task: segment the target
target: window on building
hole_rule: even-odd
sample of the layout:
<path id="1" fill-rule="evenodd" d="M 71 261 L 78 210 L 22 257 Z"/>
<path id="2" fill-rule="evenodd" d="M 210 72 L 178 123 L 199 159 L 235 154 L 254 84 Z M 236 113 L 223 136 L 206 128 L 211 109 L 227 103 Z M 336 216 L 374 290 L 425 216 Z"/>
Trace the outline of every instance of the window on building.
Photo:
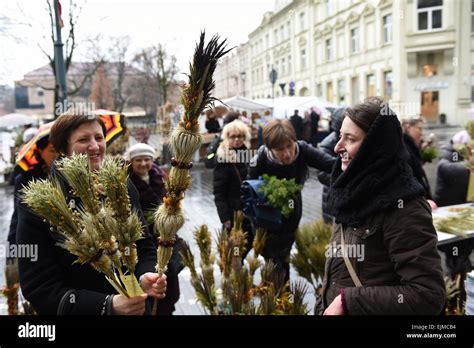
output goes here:
<path id="1" fill-rule="evenodd" d="M 346 87 L 345 81 L 344 79 L 340 79 L 339 81 L 338 79 L 338 89 L 337 94 L 338 92 L 338 103 L 342 105 L 346 104 L 345 103 Z"/>
<path id="2" fill-rule="evenodd" d="M 306 29 L 306 24 L 305 13 L 303 12 L 302 11 L 299 15 L 300 31 L 302 31 Z"/>
<path id="3" fill-rule="evenodd" d="M 301 59 L 300 64 L 301 70 L 303 70 L 307 68 L 307 63 L 306 50 L 304 49 L 303 48 L 300 52 L 300 57 Z"/>
<path id="4" fill-rule="evenodd" d="M 352 104 L 354 105 L 360 102 L 360 95 L 359 86 L 358 77 L 353 77 L 351 80 L 352 98 Z"/>
<path id="5" fill-rule="evenodd" d="M 286 39 L 285 34 L 284 27 L 282 24 L 280 27 L 280 36 L 282 41 Z"/>
<path id="6" fill-rule="evenodd" d="M 274 31 L 274 44 L 278 44 L 278 31 L 276 28 Z"/>
<path id="7" fill-rule="evenodd" d="M 384 97 L 386 101 L 388 101 L 392 99 L 393 93 L 393 75 L 392 71 L 387 71 L 385 72 L 384 73 Z"/>
<path id="8" fill-rule="evenodd" d="M 334 10 L 333 5 L 333 1 L 331 0 L 325 0 L 325 6 L 326 16 L 328 16 L 328 17 L 332 15 Z"/>
<path id="9" fill-rule="evenodd" d="M 289 20 L 287 23 L 287 37 L 290 38 L 291 38 L 291 24 Z"/>
<path id="10" fill-rule="evenodd" d="M 37 87 L 36 92 L 38 97 L 43 97 L 44 95 L 44 89 L 41 87 Z"/>
<path id="11" fill-rule="evenodd" d="M 443 0 L 418 0 L 417 5 L 418 31 L 435 29 L 442 28 L 442 18 Z"/>
<path id="12" fill-rule="evenodd" d="M 266 34 L 265 37 L 265 49 L 268 49 L 270 45 L 269 42 L 269 34 Z"/>
<path id="13" fill-rule="evenodd" d="M 376 95 L 375 76 L 374 74 L 369 74 L 371 75 L 367 75 L 367 97 L 374 96 Z"/>
<path id="14" fill-rule="evenodd" d="M 326 89 L 326 100 L 330 102 L 333 102 L 333 89 L 332 82 L 327 82 Z"/>
<path id="15" fill-rule="evenodd" d="M 288 74 L 291 74 L 291 55 L 289 55 L 288 58 Z"/>
<path id="16" fill-rule="evenodd" d="M 359 51 L 359 30 L 358 28 L 354 28 L 352 29 L 351 30 L 351 52 L 354 53 Z"/>
<path id="17" fill-rule="evenodd" d="M 383 42 L 386 43 L 391 43 L 392 41 L 392 16 L 393 15 L 389 14 L 383 17 Z"/>
<path id="18" fill-rule="evenodd" d="M 282 58 L 281 63 L 281 71 L 282 75 L 286 75 L 286 63 L 285 58 Z"/>
<path id="19" fill-rule="evenodd" d="M 344 46 L 345 48 L 344 41 L 344 34 L 339 34 L 337 40 L 338 43 L 337 48 L 337 54 L 338 58 L 342 58 L 344 55 Z"/>
<path id="20" fill-rule="evenodd" d="M 331 39 L 327 39 L 326 42 L 326 60 L 332 60 L 333 57 L 332 52 L 332 41 Z"/>
<path id="21" fill-rule="evenodd" d="M 318 84 L 317 85 L 317 96 L 319 97 L 323 97 L 323 91 L 322 84 L 320 83 Z"/>
<path id="22" fill-rule="evenodd" d="M 365 29 L 366 35 L 366 45 L 367 49 L 371 49 L 375 48 L 376 44 L 376 39 L 375 35 L 376 33 L 375 26 L 374 22 L 369 22 L 371 23 L 367 23 L 366 30 Z"/>

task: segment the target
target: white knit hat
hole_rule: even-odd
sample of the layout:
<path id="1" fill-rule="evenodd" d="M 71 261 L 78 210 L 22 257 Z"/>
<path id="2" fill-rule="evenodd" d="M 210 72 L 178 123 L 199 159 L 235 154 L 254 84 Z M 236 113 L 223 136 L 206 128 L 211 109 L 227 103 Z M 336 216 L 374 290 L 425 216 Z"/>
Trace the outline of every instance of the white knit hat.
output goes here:
<path id="1" fill-rule="evenodd" d="M 140 156 L 148 156 L 152 158 L 153 160 L 155 157 L 155 149 L 149 145 L 142 143 L 137 143 L 128 149 L 127 153 L 127 157 L 130 162 L 133 158 Z"/>

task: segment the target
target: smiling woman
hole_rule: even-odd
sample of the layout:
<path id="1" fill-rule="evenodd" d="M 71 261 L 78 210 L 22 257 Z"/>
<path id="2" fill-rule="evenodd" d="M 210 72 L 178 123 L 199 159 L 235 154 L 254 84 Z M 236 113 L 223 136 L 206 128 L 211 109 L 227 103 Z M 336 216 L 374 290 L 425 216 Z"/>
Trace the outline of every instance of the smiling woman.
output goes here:
<path id="1" fill-rule="evenodd" d="M 89 263 L 77 264 L 76 259 L 71 253 L 59 246 L 64 240 L 63 234 L 59 233 L 24 204 L 19 205 L 18 212 L 17 242 L 23 244 L 33 244 L 38 246 L 38 260 L 34 261 L 30 258 L 20 258 L 18 262 L 21 286 L 23 293 L 39 314 L 138 315 L 146 312 L 146 300 L 148 296 L 163 299 L 166 291 L 166 276 L 159 276 L 155 271 L 156 257 L 155 248 L 141 212 L 137 192 L 132 183 L 128 181 L 128 193 L 133 210 L 139 212 L 143 227 L 143 237 L 136 242 L 138 261 L 135 268 L 135 274 L 144 292 L 143 295 L 129 298 L 124 295 L 112 295 L 116 292 L 103 275 L 93 269 Z M 75 154 L 84 154 L 88 156 L 91 171 L 99 170 L 103 161 L 106 146 L 105 139 L 105 127 L 99 117 L 89 114 L 71 112 L 60 116 L 56 121 L 50 132 L 50 141 L 61 155 L 69 157 Z M 51 175 L 59 184 L 68 205 L 74 209 L 80 209 L 84 206 L 59 169 L 53 164 Z"/>
<path id="2" fill-rule="evenodd" d="M 437 240 L 429 206 L 423 195 L 423 188 L 416 179 L 407 161 L 408 154 L 404 145 L 400 123 L 394 112 L 384 112 L 387 106 L 381 98 L 374 97 L 345 110 L 340 139 L 334 149 L 339 155 L 332 173 L 330 190 L 328 196 L 328 211 L 334 216 L 333 231 L 330 242 L 335 252 L 327 257 L 321 295 L 316 312 L 325 315 L 414 315 L 431 315 L 440 314 L 444 306 L 445 294 L 440 258 L 436 248 Z M 349 249 L 359 250 L 358 255 L 347 255 L 336 251 Z"/>

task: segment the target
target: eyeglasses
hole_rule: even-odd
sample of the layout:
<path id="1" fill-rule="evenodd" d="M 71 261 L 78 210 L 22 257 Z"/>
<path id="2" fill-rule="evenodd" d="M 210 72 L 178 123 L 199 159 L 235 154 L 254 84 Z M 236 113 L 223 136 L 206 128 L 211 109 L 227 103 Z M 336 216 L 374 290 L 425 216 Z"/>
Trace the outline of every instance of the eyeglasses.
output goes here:
<path id="1" fill-rule="evenodd" d="M 233 135 L 231 136 L 230 134 L 229 139 L 234 140 L 240 140 L 244 138 L 244 136 L 242 135 Z"/>

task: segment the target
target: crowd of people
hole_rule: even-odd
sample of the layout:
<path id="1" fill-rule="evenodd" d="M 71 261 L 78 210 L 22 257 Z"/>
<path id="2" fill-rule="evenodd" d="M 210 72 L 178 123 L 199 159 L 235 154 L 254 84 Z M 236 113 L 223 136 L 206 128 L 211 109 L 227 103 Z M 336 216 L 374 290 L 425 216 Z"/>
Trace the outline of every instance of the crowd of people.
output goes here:
<path id="1" fill-rule="evenodd" d="M 258 130 L 259 147 L 252 149 L 252 133 L 245 116 L 231 109 L 224 117 L 222 127 L 216 117 L 207 116 L 206 127 L 209 133 L 216 133 L 205 158 L 206 166 L 213 170 L 213 191 L 216 208 L 223 229 L 232 230 L 234 213 L 242 210 L 241 185 L 245 180 L 261 178 L 265 174 L 304 185 L 309 175 L 309 168 L 315 168 L 323 189 L 322 200 L 322 216 L 325 222 L 332 224 L 331 244 L 343 249 L 347 245 L 361 245 L 365 251 L 364 257 L 327 257 L 320 299 L 316 312 L 321 315 L 394 314 L 441 314 L 445 303 L 445 291 L 440 257 L 437 251 L 437 237 L 430 213 L 439 206 L 466 203 L 469 174 L 454 146 L 471 141 L 467 132 L 456 134 L 442 150 L 439 162 L 436 189 L 433 195 L 423 165 L 423 120 L 419 117 L 407 118 L 381 112 L 387 106 L 381 98 L 372 97 L 357 105 L 332 110 L 329 135 L 320 141 L 318 132 L 321 115 L 319 109 L 310 109 L 300 116 L 297 110 L 289 119 L 265 118 Z M 135 273 L 145 294 L 134 299 L 116 294 L 110 284 L 90 266 L 75 264 L 73 255 L 56 245 L 63 237 L 37 216 L 21 201 L 20 191 L 30 180 L 51 177 L 67 188 L 69 184 L 58 172 L 54 160 L 77 153 L 87 154 L 91 171 L 98 170 L 104 158 L 106 146 L 104 125 L 98 117 L 71 112 L 58 117 L 49 134 L 37 141 L 35 149 L 36 165 L 14 176 L 15 204 L 8 239 L 11 244 L 38 244 L 39 256 L 37 263 L 25 258 L 18 259 L 22 292 L 39 314 L 140 315 L 150 313 L 150 299 L 158 299 L 158 315 L 172 315 L 180 295 L 178 276 L 180 270 L 178 250 L 176 246 L 167 274 L 160 277 L 155 271 L 157 240 L 151 236 L 154 229 L 152 215 L 166 195 L 165 179 L 167 174 L 156 162 L 156 151 L 151 145 L 140 143 L 131 146 L 123 156 L 129 164 L 128 192 L 133 206 L 140 214 L 144 237 L 137 242 L 138 262 Z M 262 253 L 264 259 L 272 261 L 285 279 L 289 281 L 289 258 L 302 215 L 303 205 L 301 190 L 294 199 L 294 207 L 290 215 L 283 218 L 280 227 L 267 231 L 269 236 Z M 245 217 L 242 226 L 247 235 L 247 252 L 251 249 L 255 227 L 250 217 Z M 65 189 L 66 200 L 78 199 Z M 241 156 L 254 150 L 254 156 Z M 75 301 L 68 301 L 73 294 Z"/>

